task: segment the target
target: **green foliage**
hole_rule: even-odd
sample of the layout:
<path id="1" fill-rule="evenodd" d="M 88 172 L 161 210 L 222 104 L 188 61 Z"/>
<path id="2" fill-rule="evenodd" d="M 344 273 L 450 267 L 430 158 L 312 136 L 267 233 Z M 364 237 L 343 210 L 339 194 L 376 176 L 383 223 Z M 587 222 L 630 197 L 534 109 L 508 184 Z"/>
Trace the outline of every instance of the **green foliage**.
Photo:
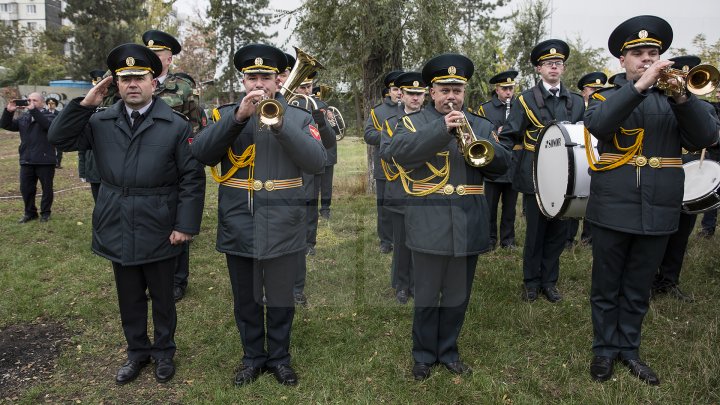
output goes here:
<path id="1" fill-rule="evenodd" d="M 512 21 L 512 26 L 509 43 L 507 47 L 506 54 L 513 59 L 515 68 L 521 73 L 518 79 L 521 88 L 528 88 L 535 84 L 535 69 L 530 60 L 530 54 L 533 47 L 547 35 L 547 21 L 551 14 L 550 6 L 547 0 L 541 1 L 525 1 L 522 5 L 518 13 Z"/>
<path id="2" fill-rule="evenodd" d="M 67 73 L 65 65 L 66 61 L 62 52 L 62 47 L 58 47 L 51 39 L 47 32 L 38 32 L 6 26 L 0 23 L 0 35 L 4 38 L 0 40 L 0 65 L 6 69 L 0 73 L 0 87 L 28 84 L 33 85 L 48 85 L 49 81 L 64 78 Z M 26 50 L 25 43 L 26 39 L 34 44 L 34 49 Z"/>
<path id="3" fill-rule="evenodd" d="M 176 18 L 173 6 L 177 0 L 147 0 L 143 2 L 146 15 L 137 22 L 137 31 L 139 35 L 148 30 L 154 29 L 163 31 L 177 37 L 178 35 L 178 22 Z"/>
<path id="4" fill-rule="evenodd" d="M 578 92 L 577 83 L 582 76 L 588 73 L 596 71 L 602 71 L 608 60 L 604 55 L 604 49 L 598 48 L 586 47 L 581 37 L 579 35 L 574 39 L 567 41 L 570 48 L 570 53 L 566 67 L 562 77 L 562 81 L 571 91 Z"/>
<path id="5" fill-rule="evenodd" d="M 68 0 L 66 9 L 60 14 L 64 18 L 68 18 L 74 26 L 73 32 L 74 42 L 68 69 L 73 78 L 89 78 L 88 73 L 94 69 L 103 69 L 107 66 L 106 58 L 111 49 L 119 45 L 125 43 L 139 42 L 138 21 L 147 16 L 146 11 L 142 8 L 143 3 L 132 0 Z"/>

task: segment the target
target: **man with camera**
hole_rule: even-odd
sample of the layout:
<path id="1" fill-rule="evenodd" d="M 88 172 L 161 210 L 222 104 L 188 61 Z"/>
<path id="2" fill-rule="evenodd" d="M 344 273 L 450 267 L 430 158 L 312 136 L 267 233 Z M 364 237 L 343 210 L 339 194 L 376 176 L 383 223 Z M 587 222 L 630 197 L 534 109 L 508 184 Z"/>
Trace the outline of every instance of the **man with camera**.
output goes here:
<path id="1" fill-rule="evenodd" d="M 56 165 L 56 156 L 55 149 L 48 141 L 47 132 L 51 122 L 55 115 L 44 108 L 46 100 L 38 93 L 31 93 L 27 99 L 13 100 L 6 106 L 0 119 L 0 128 L 20 133 L 20 141 L 19 151 L 20 159 L 20 189 L 24 203 L 24 214 L 18 223 L 25 223 L 38 218 L 38 211 L 35 202 L 38 179 L 42 188 L 42 194 L 40 212 L 40 221 L 45 222 L 49 220 L 53 201 L 53 182 Z M 13 120 L 13 116 L 17 110 L 26 110 L 26 113 Z"/>

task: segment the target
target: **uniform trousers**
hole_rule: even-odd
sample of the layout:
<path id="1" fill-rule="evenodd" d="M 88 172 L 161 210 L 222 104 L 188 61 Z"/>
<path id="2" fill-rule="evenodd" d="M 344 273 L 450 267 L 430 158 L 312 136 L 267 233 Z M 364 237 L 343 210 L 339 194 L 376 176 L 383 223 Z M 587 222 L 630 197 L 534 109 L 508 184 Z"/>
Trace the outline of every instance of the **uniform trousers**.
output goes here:
<path id="1" fill-rule="evenodd" d="M 290 336 L 295 310 L 293 295 L 293 286 L 299 261 L 304 252 L 298 252 L 270 259 L 261 260 L 245 257 L 230 255 L 226 256 L 234 302 L 234 315 L 237 327 L 240 334 L 244 352 L 242 363 L 247 366 L 258 367 L 274 367 L 281 364 L 290 364 Z M 263 305 L 263 295 L 266 299 L 266 305 Z"/>
<path id="2" fill-rule="evenodd" d="M 414 265 L 415 297 L 412 332 L 413 342 L 412 354 L 415 362 L 433 364 L 437 362 L 448 364 L 459 360 L 457 341 L 464 321 L 472 287 L 478 255 L 463 257 L 441 256 L 412 251 L 412 258 Z"/>
<path id="3" fill-rule="evenodd" d="M 377 214 L 377 231 L 381 246 L 391 246 L 393 238 L 392 233 L 392 220 L 389 211 L 385 208 L 384 201 L 384 196 L 386 184 L 386 179 L 376 179 L 376 192 Z"/>
<path id="4" fill-rule="evenodd" d="M 707 211 L 703 214 L 703 219 L 702 217 L 701 224 L 702 230 L 709 234 L 714 234 L 717 222 L 717 218 L 718 208 L 713 210 Z"/>
<path id="5" fill-rule="evenodd" d="M 391 272 L 391 287 L 397 290 L 407 290 L 412 291 L 414 287 L 413 278 L 412 255 L 410 250 L 406 245 L 405 241 L 406 237 L 405 230 L 405 214 L 395 211 L 390 211 L 393 227 L 393 254 Z"/>
<path id="6" fill-rule="evenodd" d="M 189 255 L 190 241 L 183 243 L 182 250 L 180 254 L 177 258 L 174 279 L 174 286 L 182 288 L 184 290 L 187 288 L 189 275 Z"/>
<path id="7" fill-rule="evenodd" d="M 524 283 L 527 288 L 542 288 L 554 286 L 557 282 L 559 275 L 559 265 L 567 234 L 567 221 L 547 218 L 541 212 L 534 194 L 525 194 L 526 210 L 526 222 L 527 222 L 525 243 L 523 255 L 523 261 Z"/>
<path id="8" fill-rule="evenodd" d="M 176 348 L 174 337 L 177 322 L 175 302 L 173 296 L 173 276 L 176 257 L 165 260 L 132 266 L 124 266 L 116 262 L 112 263 L 114 272 L 121 319 L 124 334 L 128 345 L 127 349 L 128 359 L 136 361 L 146 361 L 150 356 L 156 359 L 173 358 Z M 147 333 L 148 311 L 148 302 L 146 294 L 146 288 L 149 293 L 152 304 L 152 318 L 154 329 L 154 340 L 152 345 Z"/>
<path id="9" fill-rule="evenodd" d="M 649 306 L 651 287 L 670 235 L 653 236 L 632 234 L 612 230 L 593 224 L 592 228 L 593 238 L 592 250 L 593 254 L 592 277 L 590 300 L 594 336 L 592 348 L 595 355 L 614 358 L 619 354 L 625 359 L 638 359 L 642 323 Z"/>
<path id="10" fill-rule="evenodd" d="M 310 184 L 306 184 L 307 190 L 311 193 L 306 200 L 306 222 L 307 220 L 306 239 L 307 245 L 311 246 L 315 246 L 317 242 L 317 233 L 319 216 L 318 212 L 319 196 L 321 184 L 321 177 L 320 173 L 315 175 L 305 175 L 303 180 L 308 180 Z"/>
<path id="11" fill-rule="evenodd" d="M 93 198 L 94 202 L 96 202 L 98 197 L 101 184 L 101 182 L 90 182 L 91 191 Z"/>
<path id="12" fill-rule="evenodd" d="M 487 181 L 484 184 L 486 198 L 489 206 L 490 214 L 490 244 L 491 248 L 495 247 L 498 239 L 498 233 L 497 216 L 499 203 L 502 201 L 502 210 L 500 222 L 500 242 L 501 246 L 511 246 L 515 245 L 515 230 L 514 230 L 518 192 L 512 189 L 512 183 L 499 183 Z"/>
<path id="13" fill-rule="evenodd" d="M 334 172 L 334 165 L 325 166 L 324 171 L 321 175 L 320 188 L 320 213 L 329 213 L 332 199 L 333 176 Z"/>
<path id="14" fill-rule="evenodd" d="M 33 217 L 38 217 L 38 212 L 35 200 L 37 189 L 37 182 L 40 181 L 42 192 L 40 211 L 41 215 L 46 216 L 50 215 L 54 196 L 53 191 L 53 182 L 55 171 L 55 166 L 51 164 L 45 165 L 20 165 L 20 170 L 19 174 L 20 180 L 20 189 L 24 204 L 24 211 L 26 216 Z"/>
<path id="15" fill-rule="evenodd" d="M 654 289 L 661 289 L 679 285 L 679 278 L 683 263 L 687 247 L 688 241 L 696 222 L 697 215 L 681 213 L 678 230 L 669 237 L 662 261 L 656 274 L 652 287 Z"/>
<path id="16" fill-rule="evenodd" d="M 568 226 L 567 243 L 574 243 L 577 232 L 579 228 L 580 221 L 577 219 L 568 219 Z M 591 225 L 587 220 L 583 219 L 582 223 L 581 242 L 586 242 L 591 241 L 591 233 L 590 229 Z"/>

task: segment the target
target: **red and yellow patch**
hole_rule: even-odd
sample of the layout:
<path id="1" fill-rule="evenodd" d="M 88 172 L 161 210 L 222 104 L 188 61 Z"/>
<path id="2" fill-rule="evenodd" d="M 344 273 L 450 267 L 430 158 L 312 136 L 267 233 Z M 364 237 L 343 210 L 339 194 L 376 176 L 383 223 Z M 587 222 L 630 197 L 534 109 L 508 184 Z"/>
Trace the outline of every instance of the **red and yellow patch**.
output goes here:
<path id="1" fill-rule="evenodd" d="M 317 140 L 320 141 L 321 139 L 319 130 L 313 125 L 309 125 L 310 132 L 313 137 Z"/>
<path id="2" fill-rule="evenodd" d="M 190 137 L 188 139 L 188 143 L 191 144 L 192 144 L 194 138 Z"/>

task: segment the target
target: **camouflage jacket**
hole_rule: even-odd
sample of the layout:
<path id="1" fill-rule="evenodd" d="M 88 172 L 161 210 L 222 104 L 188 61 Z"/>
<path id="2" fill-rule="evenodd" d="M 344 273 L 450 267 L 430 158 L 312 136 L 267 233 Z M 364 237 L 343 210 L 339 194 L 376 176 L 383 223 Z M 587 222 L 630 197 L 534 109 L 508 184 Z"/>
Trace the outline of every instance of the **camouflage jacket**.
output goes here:
<path id="1" fill-rule="evenodd" d="M 183 114 L 190 120 L 194 134 L 205 126 L 202 119 L 202 112 L 198 105 L 198 101 L 194 95 L 191 83 L 184 79 L 176 76 L 172 73 L 168 73 L 166 78 L 163 83 L 159 84 L 154 93 L 154 95 L 161 99 L 174 110 Z"/>

